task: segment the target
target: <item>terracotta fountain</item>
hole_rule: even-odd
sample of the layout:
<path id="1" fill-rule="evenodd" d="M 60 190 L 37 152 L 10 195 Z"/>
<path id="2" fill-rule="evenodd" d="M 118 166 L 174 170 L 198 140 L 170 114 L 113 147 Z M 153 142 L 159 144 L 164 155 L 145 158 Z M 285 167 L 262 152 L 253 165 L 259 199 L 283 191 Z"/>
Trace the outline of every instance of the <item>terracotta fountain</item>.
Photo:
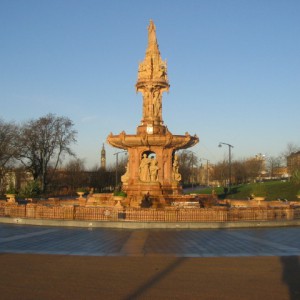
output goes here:
<path id="1" fill-rule="evenodd" d="M 122 185 L 122 189 L 127 193 L 127 197 L 132 206 L 139 206 L 143 198 L 148 196 L 162 203 L 168 195 L 181 195 L 182 189 L 180 184 L 181 176 L 178 170 L 179 166 L 176 151 L 180 149 L 185 149 L 193 146 L 199 142 L 198 136 L 185 133 L 185 135 L 173 135 L 164 124 L 162 116 L 162 96 L 163 92 L 168 91 L 170 86 L 168 81 L 167 72 L 167 63 L 161 59 L 160 53 L 156 36 L 156 27 L 151 19 L 148 28 L 148 45 L 144 61 L 139 64 L 136 88 L 137 92 L 141 92 L 143 97 L 143 114 L 141 123 L 137 128 L 136 134 L 127 134 L 124 131 L 117 135 L 110 134 L 107 138 L 107 142 L 113 146 L 128 151 L 128 161 L 126 173 L 121 177 Z"/>

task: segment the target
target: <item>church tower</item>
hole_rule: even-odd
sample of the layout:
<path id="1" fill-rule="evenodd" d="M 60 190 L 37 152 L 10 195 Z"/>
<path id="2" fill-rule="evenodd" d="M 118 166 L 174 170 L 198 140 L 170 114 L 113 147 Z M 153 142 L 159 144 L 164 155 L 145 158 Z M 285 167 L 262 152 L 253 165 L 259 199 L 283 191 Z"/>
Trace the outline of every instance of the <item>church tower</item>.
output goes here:
<path id="1" fill-rule="evenodd" d="M 104 142 L 102 147 L 101 154 L 101 161 L 100 165 L 101 169 L 104 169 L 105 171 L 106 167 L 106 151 L 104 147 Z"/>

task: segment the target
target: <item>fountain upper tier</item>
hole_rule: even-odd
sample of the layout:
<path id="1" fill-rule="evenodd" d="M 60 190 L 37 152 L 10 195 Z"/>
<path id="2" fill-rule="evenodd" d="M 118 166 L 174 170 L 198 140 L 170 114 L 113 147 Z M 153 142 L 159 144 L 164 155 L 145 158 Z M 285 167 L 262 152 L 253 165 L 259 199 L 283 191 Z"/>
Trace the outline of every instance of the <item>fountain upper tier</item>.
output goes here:
<path id="1" fill-rule="evenodd" d="M 145 147 L 158 146 L 168 148 L 172 148 L 175 150 L 188 148 L 194 146 L 199 140 L 197 136 L 192 136 L 187 133 L 184 135 L 172 135 L 164 124 L 162 116 L 162 96 L 163 92 L 168 91 L 170 86 L 168 81 L 167 72 L 167 63 L 161 59 L 159 48 L 156 36 L 156 27 L 151 19 L 148 28 L 148 44 L 145 57 L 143 61 L 139 63 L 137 83 L 136 84 L 136 91 L 141 93 L 143 97 L 143 114 L 141 123 L 137 128 L 137 135 L 127 135 L 124 131 L 117 135 L 110 134 L 107 139 L 108 143 L 117 148 L 126 149 L 132 147 L 147 146 Z"/>
<path id="2" fill-rule="evenodd" d="M 196 135 L 192 136 L 187 133 L 184 135 L 172 135 L 166 128 L 166 134 L 150 134 L 146 133 L 135 135 L 127 135 L 124 131 L 117 135 L 110 134 L 107 139 L 110 144 L 115 147 L 122 149 L 127 149 L 133 147 L 152 147 L 157 146 L 167 148 L 171 148 L 175 150 L 184 149 L 191 147 L 198 143 L 200 139 Z"/>

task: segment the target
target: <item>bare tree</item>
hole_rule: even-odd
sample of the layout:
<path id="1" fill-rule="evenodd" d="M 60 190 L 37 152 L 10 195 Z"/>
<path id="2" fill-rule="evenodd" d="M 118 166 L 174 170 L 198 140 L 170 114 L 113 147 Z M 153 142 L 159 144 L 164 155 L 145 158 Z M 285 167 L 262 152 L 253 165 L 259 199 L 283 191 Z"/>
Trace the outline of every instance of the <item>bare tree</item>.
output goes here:
<path id="1" fill-rule="evenodd" d="M 45 193 L 50 175 L 50 166 L 52 175 L 53 175 L 62 159 L 65 154 L 74 156 L 74 154 L 70 147 L 71 144 L 76 142 L 76 136 L 77 132 L 73 129 L 73 123 L 68 117 L 58 117 L 52 114 L 49 114 L 36 120 L 29 121 L 22 126 L 20 131 L 19 146 L 19 153 L 18 158 L 23 164 L 32 174 L 35 180 L 38 179 L 41 184 L 41 190 Z"/>
<path id="2" fill-rule="evenodd" d="M 269 173 L 271 178 L 272 177 L 274 176 L 274 170 L 275 168 L 279 168 L 281 165 L 281 160 L 282 160 L 280 156 L 276 157 L 270 156 L 267 160 Z"/>
<path id="3" fill-rule="evenodd" d="M 178 153 L 179 163 L 179 172 L 181 175 L 183 184 L 186 184 L 195 183 L 196 173 L 198 162 L 197 156 L 191 151 L 187 150 L 183 150 Z"/>
<path id="4" fill-rule="evenodd" d="M 72 192 L 75 192 L 76 189 L 82 187 L 87 187 L 88 183 L 87 172 L 85 171 L 85 167 L 84 160 L 77 158 L 76 158 L 69 161 L 64 168 L 65 178 L 65 183 Z"/>
<path id="5" fill-rule="evenodd" d="M 98 192 L 111 192 L 113 189 L 115 185 L 115 168 L 113 171 L 113 169 L 109 167 L 105 169 L 104 168 L 94 167 L 88 172 L 89 174 L 89 186 Z"/>
<path id="6" fill-rule="evenodd" d="M 0 167 L 1 169 L 6 167 L 9 162 L 16 156 L 16 148 L 17 140 L 18 128 L 14 123 L 8 122 L 4 122 L 4 121 L 0 119 Z"/>
<path id="7" fill-rule="evenodd" d="M 11 163 L 13 162 L 16 155 L 16 148 L 18 132 L 18 128 L 14 123 L 10 122 L 6 122 L 0 119 L 0 182 L 1 184 L 0 189 L 1 191 L 5 189 L 7 185 L 7 176 L 5 176 L 6 172 L 7 172 L 7 168 L 9 168 Z"/>
<path id="8" fill-rule="evenodd" d="M 240 161 L 236 161 L 232 162 L 232 174 L 233 180 L 232 178 L 233 183 L 238 184 L 244 183 L 247 182 L 248 178 L 248 174 L 247 170 L 246 163 L 245 161 L 239 160 Z"/>
<path id="9" fill-rule="evenodd" d="M 223 160 L 214 165 L 213 169 L 211 173 L 211 180 L 216 181 L 218 181 L 221 185 L 226 186 L 226 182 L 228 179 L 228 163 L 224 160 Z"/>
<path id="10" fill-rule="evenodd" d="M 284 159 L 288 159 L 286 158 L 293 153 L 298 152 L 300 149 L 300 147 L 295 144 L 291 142 L 287 144 L 286 148 L 281 154 L 281 155 Z"/>
<path id="11" fill-rule="evenodd" d="M 264 161 L 259 159 L 258 160 L 254 158 L 249 158 L 251 159 L 248 159 L 243 162 L 245 171 L 245 175 L 246 181 L 243 182 L 249 181 L 253 181 L 260 177 L 261 176 L 263 171 L 263 167 Z"/>

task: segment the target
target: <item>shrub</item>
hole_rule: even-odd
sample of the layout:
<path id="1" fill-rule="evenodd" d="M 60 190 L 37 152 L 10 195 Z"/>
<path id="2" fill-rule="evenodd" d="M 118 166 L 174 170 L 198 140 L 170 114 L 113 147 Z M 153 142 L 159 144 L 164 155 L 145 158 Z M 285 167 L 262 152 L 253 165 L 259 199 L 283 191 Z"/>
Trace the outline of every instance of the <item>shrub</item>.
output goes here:
<path id="1" fill-rule="evenodd" d="M 78 192 L 87 193 L 88 191 L 88 189 L 82 187 L 80 188 L 79 188 L 75 191 Z"/>
<path id="2" fill-rule="evenodd" d="M 292 175 L 291 180 L 293 183 L 297 185 L 300 184 L 300 170 L 298 169 L 294 171 Z"/>
<path id="3" fill-rule="evenodd" d="M 26 198 L 32 198 L 40 196 L 41 192 L 41 189 L 39 183 L 36 181 L 31 181 L 26 184 L 26 185 L 20 192 L 20 196 Z"/>
<path id="4" fill-rule="evenodd" d="M 17 194 L 17 192 L 16 188 L 12 185 L 11 184 L 7 190 L 6 189 L 6 194 Z"/>
<path id="5" fill-rule="evenodd" d="M 127 197 L 127 194 L 123 191 L 115 191 L 113 195 L 116 196 Z"/>

